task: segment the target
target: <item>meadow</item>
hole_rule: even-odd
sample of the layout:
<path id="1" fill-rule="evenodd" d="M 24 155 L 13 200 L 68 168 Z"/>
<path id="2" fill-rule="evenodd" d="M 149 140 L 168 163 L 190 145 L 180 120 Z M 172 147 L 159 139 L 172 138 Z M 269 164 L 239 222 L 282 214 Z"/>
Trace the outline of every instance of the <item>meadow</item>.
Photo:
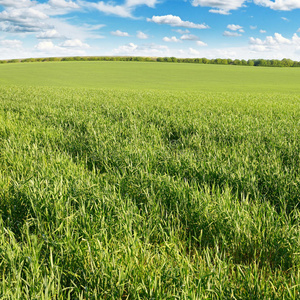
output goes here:
<path id="1" fill-rule="evenodd" d="M 300 69 L 180 64 L 117 62 L 61 62 L 57 63 L 30 63 L 0 65 L 0 261 L 0 299 L 300 299 L 300 223 L 299 206 L 300 182 Z"/>

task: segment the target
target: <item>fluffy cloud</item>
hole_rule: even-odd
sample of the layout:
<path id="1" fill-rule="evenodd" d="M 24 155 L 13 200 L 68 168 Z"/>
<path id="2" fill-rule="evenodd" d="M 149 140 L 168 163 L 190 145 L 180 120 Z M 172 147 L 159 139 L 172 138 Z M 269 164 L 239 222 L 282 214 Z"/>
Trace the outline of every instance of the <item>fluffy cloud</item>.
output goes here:
<path id="1" fill-rule="evenodd" d="M 129 37 L 129 34 L 127 32 L 123 32 L 119 30 L 114 31 L 110 32 L 110 34 L 115 36 L 122 37 Z"/>
<path id="2" fill-rule="evenodd" d="M 51 50 L 55 48 L 54 44 L 52 42 L 46 41 L 45 42 L 41 42 L 36 45 L 35 48 L 39 50 Z"/>
<path id="3" fill-rule="evenodd" d="M 155 7 L 155 6 L 158 1 L 156 0 L 127 0 L 126 2 L 125 0 L 125 5 L 129 7 L 134 7 L 136 6 L 145 5 L 149 7 Z"/>
<path id="4" fill-rule="evenodd" d="M 52 0 L 42 3 L 36 1 L 22 0 L 0 0 L 0 5 L 4 5 L 4 10 L 0 12 L 0 31 L 2 31 L 17 34 L 28 34 L 37 33 L 36 37 L 40 39 L 48 39 L 63 38 L 84 40 L 88 38 L 101 38 L 103 37 L 92 32 L 104 26 L 105 25 L 98 25 L 92 26 L 84 25 L 78 26 L 69 24 L 66 19 L 52 17 L 54 16 L 58 16 L 66 14 L 78 9 L 80 1 L 62 0 Z"/>
<path id="5" fill-rule="evenodd" d="M 22 41 L 18 40 L 0 40 L 0 46 L 4 48 L 18 48 L 22 47 Z"/>
<path id="6" fill-rule="evenodd" d="M 210 9 L 209 12 L 211 13 L 223 15 L 230 15 L 230 13 L 228 11 L 220 9 Z"/>
<path id="7" fill-rule="evenodd" d="M 171 15 L 165 15 L 163 16 L 154 16 L 150 19 L 151 18 L 147 18 L 148 23 L 149 22 L 153 22 L 159 24 L 166 24 L 175 27 L 195 28 L 196 29 L 205 29 L 209 28 L 209 26 L 205 24 L 196 24 L 192 22 L 188 21 L 182 21 L 180 17 Z"/>
<path id="8" fill-rule="evenodd" d="M 13 0 L 0 0 L 0 5 L 1 5 L 5 7 L 24 8 L 29 7 L 34 4 L 29 0 L 17 0 L 19 1 Z"/>
<path id="9" fill-rule="evenodd" d="M 282 48 L 283 47 L 299 47 L 300 45 L 300 37 L 295 33 L 291 39 L 288 39 L 284 37 L 280 34 L 275 32 L 274 36 L 267 36 L 265 40 L 262 40 L 258 38 L 251 37 L 249 41 L 250 45 L 250 49 L 254 50 L 255 51 L 268 51 L 276 49 L 277 50 Z"/>
<path id="10" fill-rule="evenodd" d="M 201 47 L 205 47 L 208 46 L 207 43 L 204 42 L 199 40 L 200 41 L 196 41 L 196 44 Z"/>
<path id="11" fill-rule="evenodd" d="M 40 30 L 40 28 L 45 28 L 49 27 L 45 24 L 45 20 L 49 18 L 46 14 L 34 8 L 30 7 L 31 8 L 22 8 L 18 9 L 10 8 L 1 12 L 0 13 L 0 30 L 8 32 L 36 32 Z"/>
<path id="12" fill-rule="evenodd" d="M 226 15 L 227 13 L 228 15 L 231 10 L 235 10 L 243 6 L 245 0 L 222 0 L 224 1 L 218 0 L 193 0 L 192 3 L 193 7 L 194 6 L 210 7 L 214 8 L 209 11 L 212 13 L 217 13 Z"/>
<path id="13" fill-rule="evenodd" d="M 132 17 L 132 10 L 131 8 L 126 6 L 109 4 L 105 3 L 102 1 L 98 2 L 100 3 L 91 3 L 85 2 L 85 6 L 88 6 L 96 9 L 107 14 L 111 14 L 116 15 L 122 17 Z"/>
<path id="14" fill-rule="evenodd" d="M 233 31 L 238 31 L 242 33 L 246 32 L 244 31 L 242 26 L 233 24 L 230 24 L 226 27 L 229 29 Z M 228 36 L 240 36 L 238 35 L 234 35 L 236 34 L 232 33 L 229 35 L 228 34 L 228 30 L 225 35 Z"/>
<path id="15" fill-rule="evenodd" d="M 266 33 L 266 30 L 262 30 L 262 28 L 259 32 L 263 34 Z"/>
<path id="16" fill-rule="evenodd" d="M 186 40 L 195 41 L 199 40 L 199 37 L 191 34 L 184 34 L 186 35 L 182 35 L 180 39 L 182 40 Z"/>
<path id="17" fill-rule="evenodd" d="M 271 8 L 271 9 L 276 10 L 289 11 L 295 9 L 299 9 L 300 7 L 300 1 L 298 0 L 254 0 L 254 3 L 260 5 Z"/>
<path id="18" fill-rule="evenodd" d="M 230 24 L 226 27 L 229 29 L 233 31 L 241 30 L 243 27 L 239 25 L 231 24 Z"/>
<path id="19" fill-rule="evenodd" d="M 58 39 L 63 38 L 65 37 L 61 35 L 57 30 L 54 29 L 50 29 L 52 30 L 48 30 L 40 33 L 36 36 L 38 39 Z"/>
<path id="20" fill-rule="evenodd" d="M 36 9 L 32 8 L 26 8 L 22 9 L 13 9 L 5 10 L 0 13 L 0 20 L 6 21 L 21 22 L 19 23 L 27 22 L 33 19 L 37 20 L 35 19 L 43 20 L 48 18 L 48 16 L 44 13 Z"/>
<path id="21" fill-rule="evenodd" d="M 43 57 L 44 56 L 54 56 L 52 55 L 59 56 L 68 56 L 72 55 L 73 56 L 77 56 L 86 55 L 86 53 L 83 46 L 83 50 L 79 45 L 72 47 L 65 46 L 67 47 L 65 47 L 61 45 L 56 45 L 51 41 L 42 41 L 35 46 L 35 50 L 36 50 L 38 55 Z M 81 44 L 75 42 L 74 45 L 77 44 Z"/>
<path id="22" fill-rule="evenodd" d="M 79 7 L 80 6 L 76 4 L 76 3 L 72 1 L 58 0 L 49 0 L 48 4 L 49 3 L 52 6 L 61 8 L 65 8 L 78 9 Z"/>
<path id="23" fill-rule="evenodd" d="M 36 49 L 42 51 L 48 51 L 57 50 L 60 52 L 61 52 L 65 49 L 63 48 L 70 48 L 85 49 L 90 48 L 90 46 L 77 39 L 73 39 L 75 40 L 68 40 L 58 45 L 59 46 L 55 45 L 52 41 L 43 41 L 39 43 L 35 46 Z"/>
<path id="24" fill-rule="evenodd" d="M 78 9 L 80 6 L 73 1 L 59 0 L 51 0 L 45 3 L 41 3 L 36 1 L 24 0 L 17 0 L 19 1 L 11 0 L 0 0 L 0 5 L 3 5 L 5 9 L 0 13 L 0 30 L 13 33 L 27 33 L 42 32 L 55 28 L 51 25 L 51 21 L 55 19 L 50 17 L 54 16 L 63 15 L 69 13 L 70 11 Z M 63 23 L 67 23 L 65 19 Z"/>
<path id="25" fill-rule="evenodd" d="M 225 15 L 229 15 L 231 10 L 236 10 L 246 5 L 244 4 L 251 1 L 245 0 L 192 0 L 192 6 L 210 7 L 213 9 L 209 10 L 212 13 L 216 13 Z M 252 0 L 257 5 L 268 7 L 274 10 L 290 11 L 291 10 L 300 8 L 300 0 Z"/>
<path id="26" fill-rule="evenodd" d="M 0 55 L 0 59 L 12 59 L 16 58 L 17 59 L 21 58 L 32 57 L 33 53 L 32 49 L 27 49 L 23 47 L 23 42 L 19 40 L 15 39 L 3 39 L 5 40 L 0 40 L 0 50 L 1 48 Z"/>
<path id="27" fill-rule="evenodd" d="M 164 36 L 163 41 L 168 42 L 180 42 L 182 41 L 174 36 L 171 37 L 169 38 L 170 37 L 165 37 Z"/>
<path id="28" fill-rule="evenodd" d="M 137 45 L 133 43 L 129 43 L 128 45 L 124 45 L 117 48 L 112 51 L 116 55 L 126 55 L 155 56 L 170 56 L 170 51 L 168 47 L 163 45 L 151 44 Z"/>
<path id="29" fill-rule="evenodd" d="M 180 39 L 176 38 L 178 37 L 173 36 L 169 38 L 170 37 L 165 37 L 162 39 L 166 42 L 176 42 L 176 43 L 184 41 L 196 41 L 196 44 L 201 47 L 206 46 L 208 45 L 202 41 L 199 40 L 201 39 L 197 36 L 190 34 L 185 34 L 180 37 Z"/>
<path id="30" fill-rule="evenodd" d="M 62 47 L 68 47 L 77 48 L 86 49 L 91 47 L 87 44 L 82 42 L 81 40 L 77 39 L 73 39 L 71 40 L 67 40 L 59 45 Z"/>
<path id="31" fill-rule="evenodd" d="M 44 41 L 39 43 L 37 43 L 39 44 L 34 47 L 38 50 L 44 51 L 44 50 L 48 51 L 50 50 L 57 49 L 60 47 L 55 46 L 52 41 Z"/>
<path id="32" fill-rule="evenodd" d="M 97 3 L 93 3 L 85 1 L 80 1 L 79 3 L 83 6 L 93 8 L 105 13 L 108 14 L 116 15 L 122 17 L 126 17 L 133 18 L 132 12 L 135 10 L 137 6 L 145 5 L 153 8 L 158 1 L 156 0 L 127 0 L 121 5 L 117 5 L 112 2 L 107 3 L 103 1 L 101 1 Z"/>
<path id="33" fill-rule="evenodd" d="M 128 45 L 121 46 L 118 48 L 114 50 L 114 52 L 119 54 L 122 53 L 126 53 L 126 54 L 135 52 L 135 51 L 138 47 L 139 46 L 133 43 L 129 43 Z"/>
<path id="34" fill-rule="evenodd" d="M 199 56 L 200 54 L 201 53 L 197 50 L 192 48 L 189 48 L 189 51 L 192 56 Z"/>
<path id="35" fill-rule="evenodd" d="M 149 36 L 141 31 L 137 31 L 137 38 L 142 39 L 148 39 L 149 37 Z"/>
<path id="36" fill-rule="evenodd" d="M 238 37 L 243 35 L 237 32 L 228 31 L 224 31 L 223 36 L 230 37 Z"/>

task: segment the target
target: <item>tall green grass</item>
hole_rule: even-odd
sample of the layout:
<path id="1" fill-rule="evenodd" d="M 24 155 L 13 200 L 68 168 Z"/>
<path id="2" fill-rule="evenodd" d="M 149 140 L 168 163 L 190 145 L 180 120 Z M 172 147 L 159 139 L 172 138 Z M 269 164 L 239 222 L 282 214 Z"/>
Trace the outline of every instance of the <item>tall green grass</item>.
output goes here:
<path id="1" fill-rule="evenodd" d="M 1 87 L 0 92 L 0 227 L 0 249 L 1 299 L 300 299 L 300 233 L 299 229 L 300 159 L 300 100 L 298 95 L 246 93 L 173 92 L 35 87 Z"/>

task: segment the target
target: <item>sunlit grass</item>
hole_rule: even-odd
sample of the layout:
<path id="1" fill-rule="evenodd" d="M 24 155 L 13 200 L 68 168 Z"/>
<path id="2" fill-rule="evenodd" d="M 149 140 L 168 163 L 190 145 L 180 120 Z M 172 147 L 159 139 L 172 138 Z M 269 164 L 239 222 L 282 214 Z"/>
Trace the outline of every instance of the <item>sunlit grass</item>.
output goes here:
<path id="1" fill-rule="evenodd" d="M 0 266 L 1 275 L 0 294 L 5 299 L 299 299 L 299 251 L 300 133 L 300 104 L 298 95 L 232 93 L 133 91 L 105 89 L 2 87 L 0 93 L 0 209 L 1 213 Z"/>
<path id="2" fill-rule="evenodd" d="M 30 63 L 10 64 L 0 65 L 0 85 L 50 86 L 63 87 L 101 88 L 146 90 L 156 90 L 163 91 L 167 90 L 176 91 L 185 91 L 230 92 L 271 93 L 276 92 L 288 94 L 300 94 L 300 88 L 299 82 L 300 78 L 300 68 L 283 68 L 253 67 L 229 65 L 214 65 L 179 63 L 132 62 L 98 62 L 60 62 Z"/>

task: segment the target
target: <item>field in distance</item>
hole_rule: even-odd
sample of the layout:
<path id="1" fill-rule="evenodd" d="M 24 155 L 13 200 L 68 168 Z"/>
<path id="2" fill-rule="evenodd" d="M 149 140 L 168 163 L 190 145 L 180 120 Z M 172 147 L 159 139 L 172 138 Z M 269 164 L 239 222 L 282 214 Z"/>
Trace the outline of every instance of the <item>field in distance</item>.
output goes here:
<path id="1" fill-rule="evenodd" d="M 141 62 L 49 62 L 45 63 L 24 63 L 0 65 L 0 84 L 3 85 L 9 84 L 37 86 L 54 86 L 96 88 L 134 89 L 175 90 L 193 91 L 244 92 L 260 92 L 300 93 L 300 86 L 299 82 L 300 74 L 300 68 L 277 68 L 215 65 Z"/>
<path id="2" fill-rule="evenodd" d="M 101 63 L 64 63 L 0 64 L 0 299 L 160 299 L 259 299 L 300 299 L 300 221 L 299 206 L 300 184 L 300 122 L 299 69 L 280 69 L 225 66 L 152 63 Z"/>

